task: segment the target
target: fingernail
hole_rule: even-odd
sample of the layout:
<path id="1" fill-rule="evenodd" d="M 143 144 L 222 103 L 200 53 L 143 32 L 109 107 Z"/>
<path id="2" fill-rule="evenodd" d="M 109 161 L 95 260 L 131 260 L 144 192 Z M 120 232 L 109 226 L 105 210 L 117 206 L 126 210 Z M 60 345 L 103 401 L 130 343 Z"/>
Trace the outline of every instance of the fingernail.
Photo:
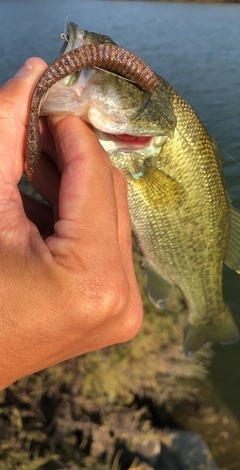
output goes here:
<path id="1" fill-rule="evenodd" d="M 32 68 L 32 65 L 30 63 L 26 62 L 25 63 L 18 71 L 15 75 L 17 77 L 22 77 L 26 75 Z"/>

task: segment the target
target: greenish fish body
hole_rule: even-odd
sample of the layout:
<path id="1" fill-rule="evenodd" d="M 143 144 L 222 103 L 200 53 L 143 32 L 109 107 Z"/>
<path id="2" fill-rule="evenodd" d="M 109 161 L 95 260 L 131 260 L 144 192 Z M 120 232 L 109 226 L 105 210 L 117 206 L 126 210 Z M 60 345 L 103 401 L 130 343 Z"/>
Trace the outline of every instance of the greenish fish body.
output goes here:
<path id="1" fill-rule="evenodd" d="M 159 76 L 160 87 L 151 96 L 126 79 L 98 69 L 82 71 L 78 76 L 68 77 L 51 88 L 43 99 L 41 113 L 46 115 L 61 114 L 76 114 L 91 123 L 101 143 L 108 153 L 114 166 L 122 170 L 128 180 L 128 199 L 134 235 L 143 254 L 143 263 L 146 275 L 148 295 L 155 305 L 163 308 L 170 299 L 176 285 L 181 291 L 187 304 L 189 315 L 185 331 L 184 348 L 186 354 L 194 352 L 207 342 L 229 343 L 239 340 L 239 333 L 228 307 L 224 302 L 222 292 L 222 265 L 224 261 L 236 271 L 240 271 L 240 214 L 230 204 L 223 176 L 221 156 L 216 143 L 211 138 L 192 107 L 169 83 Z M 110 38 L 81 30 L 73 23 L 68 25 L 68 41 L 61 53 L 86 44 L 103 42 L 114 43 Z"/>

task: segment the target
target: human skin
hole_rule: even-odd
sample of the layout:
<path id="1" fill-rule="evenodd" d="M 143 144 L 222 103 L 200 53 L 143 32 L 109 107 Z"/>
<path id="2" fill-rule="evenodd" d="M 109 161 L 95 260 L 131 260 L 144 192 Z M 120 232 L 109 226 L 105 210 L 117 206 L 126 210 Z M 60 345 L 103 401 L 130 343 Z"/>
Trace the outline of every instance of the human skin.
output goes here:
<path id="1" fill-rule="evenodd" d="M 78 355 L 113 344 L 130 340 L 140 328 L 143 314 L 141 299 L 134 272 L 132 258 L 131 226 L 127 203 L 127 186 L 125 178 L 117 169 L 113 168 L 107 154 L 99 143 L 90 126 L 77 117 L 69 116 L 41 120 L 43 154 L 36 174 L 32 182 L 33 186 L 50 204 L 43 204 L 19 193 L 17 185 L 24 170 L 26 130 L 31 94 L 38 79 L 47 66 L 41 59 L 31 58 L 19 72 L 0 89 L 0 305 L 1 317 L 0 340 L 0 388 L 3 389 L 18 379 Z"/>

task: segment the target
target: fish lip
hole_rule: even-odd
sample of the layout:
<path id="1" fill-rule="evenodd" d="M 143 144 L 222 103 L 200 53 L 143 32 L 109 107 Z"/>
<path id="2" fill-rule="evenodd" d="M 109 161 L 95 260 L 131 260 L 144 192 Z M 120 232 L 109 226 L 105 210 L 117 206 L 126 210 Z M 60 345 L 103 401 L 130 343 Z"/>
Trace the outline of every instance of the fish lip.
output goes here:
<path id="1" fill-rule="evenodd" d="M 77 24 L 73 22 L 69 22 L 67 26 L 67 32 L 65 35 L 65 40 L 63 45 L 58 55 L 58 59 L 59 58 L 63 55 L 79 47 L 81 47 L 87 43 L 86 41 L 86 37 L 85 35 L 86 31 L 79 28 Z"/>
<path id="2" fill-rule="evenodd" d="M 58 58 L 59 58 L 63 55 L 71 51 L 74 47 L 76 40 L 77 27 L 78 27 L 75 23 L 71 22 L 69 22 L 67 26 L 67 34 L 64 34 L 65 38 L 63 45 L 57 57 Z"/>

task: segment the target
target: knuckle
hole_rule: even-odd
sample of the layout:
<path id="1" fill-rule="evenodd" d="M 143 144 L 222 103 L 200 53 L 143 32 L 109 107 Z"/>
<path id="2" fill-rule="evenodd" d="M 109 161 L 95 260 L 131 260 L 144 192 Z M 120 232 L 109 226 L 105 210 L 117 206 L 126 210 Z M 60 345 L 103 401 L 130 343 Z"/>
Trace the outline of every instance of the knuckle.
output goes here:
<path id="1" fill-rule="evenodd" d="M 130 286 L 126 277 L 120 280 L 115 278 L 115 282 L 112 282 L 110 286 L 102 292 L 102 303 L 101 307 L 104 311 L 109 320 L 115 322 L 118 334 L 119 342 L 125 342 L 133 339 L 139 331 L 141 327 L 143 319 L 143 306 L 141 296 L 138 287 L 130 291 Z"/>
<path id="2" fill-rule="evenodd" d="M 129 287 L 127 281 L 123 276 L 121 277 L 115 276 L 111 276 L 111 279 L 107 286 L 105 285 L 100 295 L 101 297 L 101 307 L 102 311 L 106 313 L 107 316 L 111 316 L 111 318 L 121 317 L 125 311 L 128 307 L 130 300 Z"/>
<path id="3" fill-rule="evenodd" d="M 131 306 L 127 313 L 124 323 L 124 336 L 123 341 L 128 341 L 132 339 L 136 336 L 140 329 L 142 325 L 143 317 L 143 308 L 142 301 L 139 293 L 134 300 L 133 302 L 132 300 Z"/>

